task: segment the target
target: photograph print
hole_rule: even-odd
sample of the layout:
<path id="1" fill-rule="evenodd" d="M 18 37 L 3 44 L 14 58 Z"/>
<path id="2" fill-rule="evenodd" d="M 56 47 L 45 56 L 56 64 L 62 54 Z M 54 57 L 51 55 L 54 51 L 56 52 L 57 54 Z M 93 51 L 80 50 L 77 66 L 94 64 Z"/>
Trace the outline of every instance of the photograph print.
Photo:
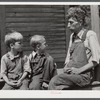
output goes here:
<path id="1" fill-rule="evenodd" d="M 36 5 L 0 5 L 0 38 L 1 42 L 0 47 L 0 85 L 0 90 L 100 90 L 100 33 L 100 5 L 40 5 Z"/>

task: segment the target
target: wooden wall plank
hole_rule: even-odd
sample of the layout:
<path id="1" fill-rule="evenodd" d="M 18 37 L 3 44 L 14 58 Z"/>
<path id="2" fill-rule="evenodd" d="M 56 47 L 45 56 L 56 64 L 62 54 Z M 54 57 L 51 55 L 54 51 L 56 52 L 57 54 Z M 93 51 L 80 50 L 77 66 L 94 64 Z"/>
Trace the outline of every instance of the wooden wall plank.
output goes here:
<path id="1" fill-rule="evenodd" d="M 1 42 L 0 48 L 1 50 L 0 59 L 1 57 L 2 56 L 6 53 L 6 48 L 4 42 L 4 38 L 6 33 L 5 30 L 5 6 L 1 5 L 0 6 L 0 32 L 1 38 L 0 36 Z"/>
<path id="2" fill-rule="evenodd" d="M 19 8 L 8 8 L 7 7 L 6 12 L 17 12 L 15 13 L 20 12 L 34 12 L 32 13 L 37 12 L 44 12 L 42 13 L 49 12 L 47 13 L 52 12 L 54 13 L 55 12 L 59 13 L 57 12 L 63 13 L 65 11 L 63 9 L 55 8 L 51 9 L 53 8 L 44 8 L 38 9 L 40 8 L 33 8 L 35 9 L 31 8 L 21 8 L 17 7 Z"/>
<path id="3" fill-rule="evenodd" d="M 37 31 L 35 32 L 42 31 L 47 31 L 45 32 L 52 31 L 50 32 L 54 31 L 52 32 L 57 31 L 55 32 L 60 31 L 62 32 L 65 31 L 65 28 L 59 28 L 55 29 L 57 28 L 51 29 L 48 27 L 47 28 L 43 27 L 41 28 L 37 27 L 33 28 L 35 27 L 28 27 L 28 26 L 24 28 L 6 28 L 10 30 L 23 31 L 31 31 L 29 30 L 33 31 Z"/>
<path id="4" fill-rule="evenodd" d="M 100 21 L 99 16 L 99 10 L 98 5 L 93 5 L 89 6 L 91 7 L 91 20 L 92 30 L 96 32 L 98 37 L 99 43 L 100 45 L 100 23 L 99 19 Z"/>
<path id="5" fill-rule="evenodd" d="M 25 37 L 29 36 L 29 37 L 33 35 L 34 33 L 34 35 L 37 34 L 41 35 L 45 34 L 45 36 L 46 38 L 51 36 L 52 37 L 62 36 L 66 34 L 63 32 L 52 32 L 52 35 L 50 31 L 46 32 L 46 31 L 39 32 L 41 31 L 36 32 L 34 31 L 27 31 L 29 32 L 25 31 L 19 31 L 23 34 L 24 34 Z"/>
<path id="6" fill-rule="evenodd" d="M 64 18 L 64 14 L 56 13 L 57 14 L 53 13 L 45 13 L 45 14 L 41 12 L 36 12 L 35 14 L 33 13 L 27 13 L 29 14 L 25 13 L 21 12 L 23 13 L 18 13 L 10 12 L 12 13 L 7 13 L 6 16 L 9 17 L 16 17 L 14 18 L 19 17 L 29 17 L 27 18 L 34 17 L 40 17 L 41 14 L 41 18 L 44 17 L 57 18 L 57 17 L 60 18 Z"/>
<path id="7" fill-rule="evenodd" d="M 54 24 L 50 23 L 48 25 L 45 23 L 8 23 L 7 22 L 6 27 L 25 27 L 30 26 L 37 27 L 41 27 L 42 25 L 42 27 L 46 26 L 51 27 L 57 27 L 55 28 L 63 27 L 61 28 L 65 27 L 65 24 L 63 23 L 59 24 L 58 22 L 58 24 Z"/>
<path id="8" fill-rule="evenodd" d="M 27 8 L 33 8 L 33 7 L 36 8 L 46 8 L 44 9 L 49 8 L 62 8 L 62 10 L 64 6 L 62 5 L 8 5 L 7 4 L 6 8 L 19 8 L 17 7 L 22 8 L 26 8 L 26 7 L 27 6 Z"/>
<path id="9" fill-rule="evenodd" d="M 61 22 L 61 23 L 65 21 L 64 19 L 60 18 L 43 18 L 39 17 L 41 18 L 6 18 L 6 22 L 16 22 L 14 23 L 21 22 L 45 22 L 43 21 L 48 22 L 53 22 L 51 21 L 56 22 L 58 23 Z"/>

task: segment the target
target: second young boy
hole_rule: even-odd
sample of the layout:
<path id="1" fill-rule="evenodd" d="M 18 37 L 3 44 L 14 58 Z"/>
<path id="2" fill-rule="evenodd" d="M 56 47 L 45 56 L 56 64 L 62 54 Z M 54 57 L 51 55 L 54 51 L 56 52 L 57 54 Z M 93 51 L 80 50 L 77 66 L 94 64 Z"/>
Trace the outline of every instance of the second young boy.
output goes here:
<path id="1" fill-rule="evenodd" d="M 46 51 L 47 44 L 46 43 L 45 37 L 41 35 L 36 35 L 32 36 L 32 37 L 30 41 L 30 45 L 33 47 L 33 51 L 29 56 L 29 60 L 32 71 L 31 77 L 31 81 L 29 87 L 31 90 L 36 90 L 47 89 L 48 87 L 49 82 L 53 76 L 54 77 L 57 73 L 56 66 L 53 59 Z"/>

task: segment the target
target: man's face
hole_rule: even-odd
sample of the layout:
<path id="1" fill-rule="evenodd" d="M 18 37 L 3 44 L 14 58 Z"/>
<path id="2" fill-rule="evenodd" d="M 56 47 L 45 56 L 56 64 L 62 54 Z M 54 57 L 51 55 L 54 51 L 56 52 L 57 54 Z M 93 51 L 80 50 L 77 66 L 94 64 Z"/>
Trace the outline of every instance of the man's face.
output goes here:
<path id="1" fill-rule="evenodd" d="M 76 18 L 71 18 L 73 17 L 69 18 L 68 23 L 68 28 L 73 32 L 74 32 L 80 28 L 81 27 L 81 23 L 76 20 Z"/>

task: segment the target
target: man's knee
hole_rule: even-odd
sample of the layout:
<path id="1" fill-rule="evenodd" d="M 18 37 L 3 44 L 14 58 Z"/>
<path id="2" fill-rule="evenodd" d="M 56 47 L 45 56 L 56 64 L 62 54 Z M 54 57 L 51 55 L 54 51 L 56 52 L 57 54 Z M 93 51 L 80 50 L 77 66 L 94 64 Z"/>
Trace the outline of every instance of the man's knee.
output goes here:
<path id="1" fill-rule="evenodd" d="M 51 90 L 55 89 L 55 87 L 58 76 L 57 75 L 53 77 L 50 82 L 49 85 L 48 89 Z"/>
<path id="2" fill-rule="evenodd" d="M 57 81 L 58 77 L 58 75 L 54 76 L 51 80 L 50 83 L 55 83 Z"/>

